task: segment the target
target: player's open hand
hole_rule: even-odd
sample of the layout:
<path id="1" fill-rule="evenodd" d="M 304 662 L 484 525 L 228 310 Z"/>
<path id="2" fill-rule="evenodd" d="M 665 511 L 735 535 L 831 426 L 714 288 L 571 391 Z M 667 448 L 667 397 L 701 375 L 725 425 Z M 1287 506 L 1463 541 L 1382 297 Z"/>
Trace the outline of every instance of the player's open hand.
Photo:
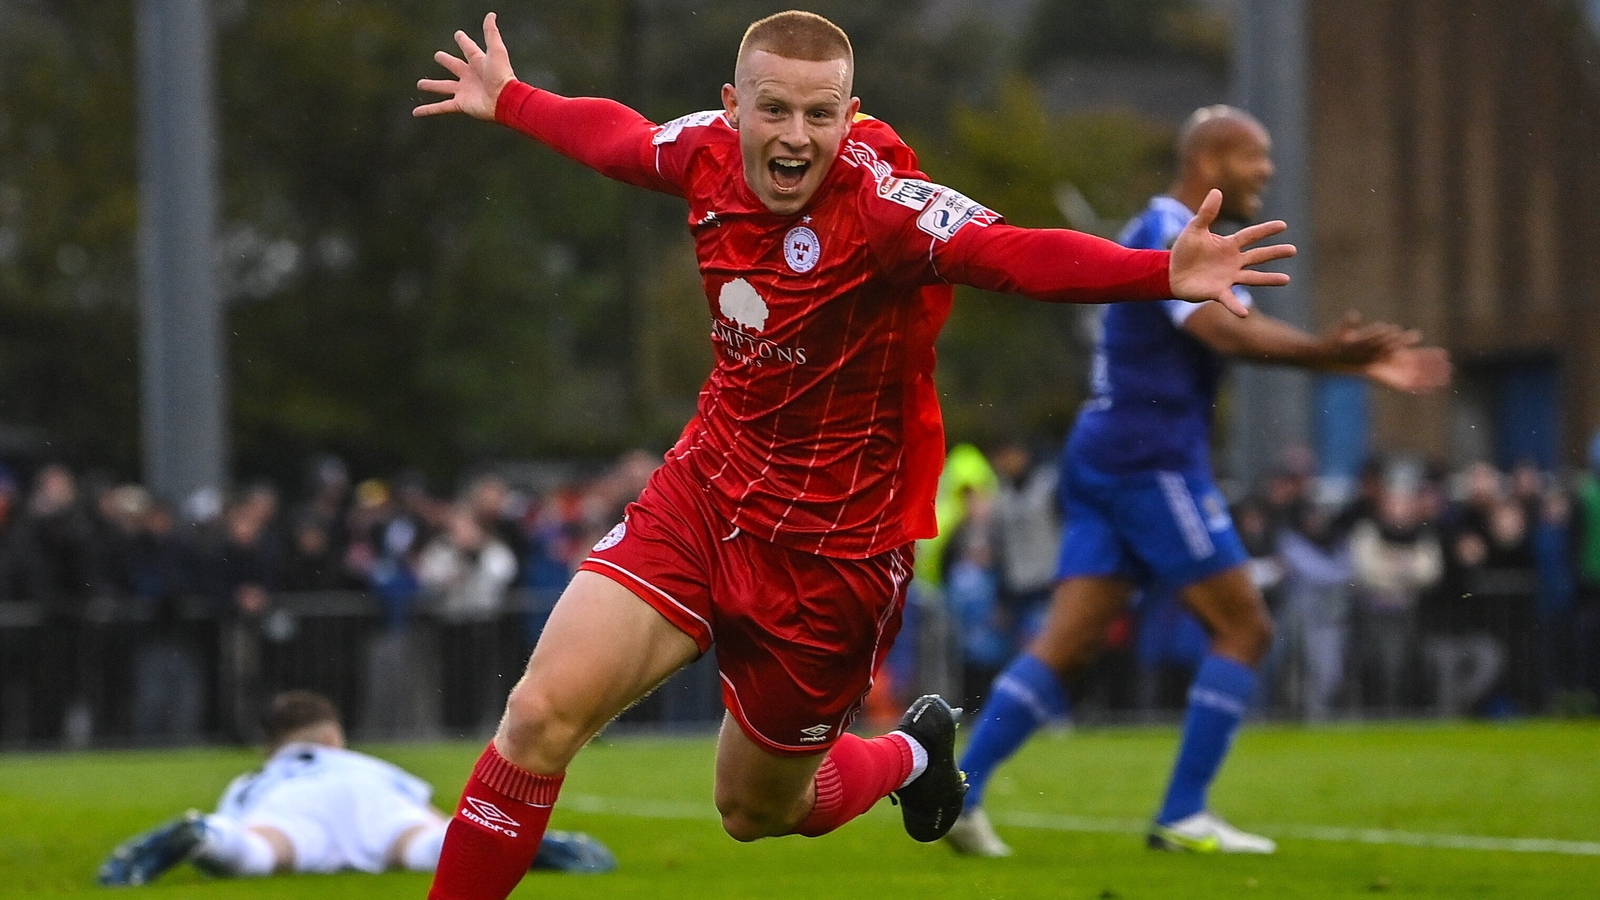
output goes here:
<path id="1" fill-rule="evenodd" d="M 1363 375 L 1373 381 L 1397 391 L 1415 394 L 1427 393 L 1448 386 L 1452 373 L 1452 365 L 1448 353 L 1443 348 L 1406 346 L 1396 348 L 1361 369 Z"/>
<path id="2" fill-rule="evenodd" d="M 1295 247 L 1289 243 L 1255 247 L 1250 245 L 1283 232 L 1288 226 L 1282 221 L 1273 221 L 1249 226 L 1231 235 L 1214 234 L 1210 229 L 1221 206 L 1222 193 L 1214 188 L 1208 194 L 1194 218 L 1180 234 L 1173 246 L 1169 266 L 1169 282 L 1176 298 L 1194 302 L 1216 300 L 1237 316 L 1248 316 L 1248 309 L 1232 292 L 1233 285 L 1260 286 L 1280 286 L 1288 283 L 1289 276 L 1282 273 L 1257 271 L 1252 267 L 1294 255 Z"/>
<path id="3" fill-rule="evenodd" d="M 1323 339 L 1327 347 L 1328 360 L 1333 363 L 1359 368 L 1379 360 L 1392 352 L 1420 344 L 1422 336 L 1419 331 L 1384 322 L 1362 324 L 1360 312 L 1351 310 Z"/>
<path id="4" fill-rule="evenodd" d="M 416 85 L 423 91 L 445 95 L 447 99 L 420 105 L 413 110 L 414 117 L 461 112 L 482 120 L 493 121 L 499 94 L 506 84 L 515 79 L 508 53 L 497 26 L 495 13 L 489 12 L 484 19 L 483 30 L 486 49 L 482 49 L 462 30 L 453 35 L 462 53 L 461 59 L 442 50 L 436 53 L 434 59 L 453 75 L 454 79 L 420 79 Z"/>

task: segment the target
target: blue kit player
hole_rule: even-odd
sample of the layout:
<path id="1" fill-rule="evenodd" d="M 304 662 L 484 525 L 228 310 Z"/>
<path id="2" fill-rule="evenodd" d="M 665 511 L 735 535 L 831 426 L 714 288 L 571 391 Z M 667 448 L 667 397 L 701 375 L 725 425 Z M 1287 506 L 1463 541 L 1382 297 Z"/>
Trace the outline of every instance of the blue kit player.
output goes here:
<path id="1" fill-rule="evenodd" d="M 1396 390 L 1421 393 L 1447 384 L 1451 365 L 1443 349 L 1419 346 L 1420 334 L 1388 324 L 1362 325 L 1352 318 L 1322 336 L 1309 334 L 1258 312 L 1238 318 L 1216 302 L 1196 305 L 1170 301 L 1107 307 L 1092 372 L 1092 394 L 1063 452 L 1060 487 L 1066 520 L 1057 584 L 1043 632 L 997 678 L 960 763 L 971 784 L 963 814 L 946 839 L 959 853 L 1002 857 L 1012 852 L 995 833 L 982 807 L 988 778 L 1042 723 L 1068 715 L 1072 680 L 1093 661 L 1109 624 L 1140 586 L 1172 590 L 1204 625 L 1211 643 L 1191 685 L 1176 764 L 1149 833 L 1150 847 L 1173 850 L 1272 853 L 1273 841 L 1235 829 L 1207 808 L 1207 791 L 1233 740 L 1256 682 L 1255 667 L 1270 644 L 1272 625 L 1263 600 L 1249 577 L 1245 552 L 1209 470 L 1210 421 L 1224 356 L 1357 375 Z M 1223 192 L 1222 215 L 1248 223 L 1259 213 L 1261 192 L 1273 172 L 1268 133 L 1250 114 L 1222 105 L 1197 110 L 1179 133 L 1177 180 L 1127 227 L 1120 240 L 1132 248 L 1168 247 L 1213 188 Z"/>

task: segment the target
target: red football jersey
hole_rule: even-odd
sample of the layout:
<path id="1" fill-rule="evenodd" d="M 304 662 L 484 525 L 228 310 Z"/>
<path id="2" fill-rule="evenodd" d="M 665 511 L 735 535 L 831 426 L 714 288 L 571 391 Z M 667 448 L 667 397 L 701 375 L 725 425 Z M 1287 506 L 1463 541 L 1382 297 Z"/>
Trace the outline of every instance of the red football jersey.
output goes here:
<path id="1" fill-rule="evenodd" d="M 658 127 L 612 100 L 563 98 L 514 81 L 499 97 L 497 118 L 612 178 L 685 198 L 711 317 L 715 363 L 692 418 L 667 460 L 691 468 L 721 513 L 746 532 L 787 547 L 834 557 L 863 558 L 936 534 L 933 499 L 944 456 L 942 423 L 933 382 L 935 339 L 950 310 L 952 282 L 1040 298 L 1083 302 L 1170 298 L 1165 251 L 1132 250 L 1076 232 L 1008 227 L 999 215 L 954 191 L 926 180 L 913 153 L 885 123 L 862 115 L 854 122 L 832 168 L 802 214 L 782 217 L 767 210 L 744 180 L 738 137 L 720 110 L 693 114 Z"/>

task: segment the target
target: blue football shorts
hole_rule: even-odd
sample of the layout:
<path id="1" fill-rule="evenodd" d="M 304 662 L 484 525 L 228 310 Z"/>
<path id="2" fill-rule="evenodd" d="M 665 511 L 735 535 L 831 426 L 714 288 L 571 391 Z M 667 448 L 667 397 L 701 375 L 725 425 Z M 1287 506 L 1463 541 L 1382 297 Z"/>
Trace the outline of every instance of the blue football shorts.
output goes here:
<path id="1" fill-rule="evenodd" d="M 1070 459 L 1062 467 L 1061 491 L 1066 520 L 1057 570 L 1057 579 L 1088 576 L 1121 577 L 1142 585 L 1180 589 L 1248 561 L 1248 556 L 1235 529 L 1227 505 L 1207 472 L 1152 471 L 1117 475 L 1102 472 Z"/>

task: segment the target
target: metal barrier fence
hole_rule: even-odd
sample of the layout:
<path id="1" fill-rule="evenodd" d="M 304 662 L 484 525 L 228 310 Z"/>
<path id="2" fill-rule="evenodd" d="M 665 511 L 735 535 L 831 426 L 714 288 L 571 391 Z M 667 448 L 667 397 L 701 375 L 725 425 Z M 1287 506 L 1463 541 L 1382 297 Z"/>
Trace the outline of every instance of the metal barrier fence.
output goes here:
<path id="1" fill-rule="evenodd" d="M 0 603 L 0 749 L 252 742 L 258 737 L 257 717 L 265 698 L 282 689 L 307 688 L 326 694 L 342 708 L 354 736 L 365 741 L 488 737 L 557 596 L 515 591 L 492 619 L 463 620 L 424 615 L 387 623 L 373 597 L 359 592 L 276 594 L 268 614 L 257 619 L 219 618 L 203 598 L 188 598 L 159 619 L 111 601 L 91 603 L 71 615 L 51 616 L 32 604 Z M 1259 714 L 1276 718 L 1464 715 L 1442 688 L 1463 680 L 1440 675 L 1444 650 L 1466 659 L 1473 637 L 1415 638 L 1387 688 L 1361 664 L 1373 644 L 1359 620 L 1348 637 L 1343 687 L 1320 712 L 1308 704 L 1306 656 L 1294 650 L 1300 629 L 1291 617 L 1279 623 L 1279 648 L 1264 662 Z M 923 692 L 937 692 L 975 709 L 995 673 L 964 665 L 957 626 L 939 593 L 919 584 L 910 594 L 903 629 L 879 679 L 892 687 L 869 712 L 892 722 L 898 704 Z M 1180 715 L 1191 669 L 1137 662 L 1132 645 L 1111 646 L 1075 690 L 1075 719 L 1086 722 L 1165 721 Z M 622 716 L 627 726 L 663 729 L 709 729 L 721 720 L 721 697 L 713 650 Z M 1523 713 L 1540 709 L 1537 687 L 1550 650 L 1540 645 L 1561 635 L 1507 627 L 1499 637 L 1477 636 L 1500 656 L 1502 693 Z M 1593 711 L 1591 695 L 1573 710 Z"/>
<path id="2" fill-rule="evenodd" d="M 277 594 L 268 613 L 260 618 L 217 618 L 203 598 L 187 598 L 160 622 L 113 602 L 92 603 L 70 616 L 50 616 L 33 604 L 0 603 L 0 748 L 160 745 L 253 741 L 260 735 L 257 720 L 264 699 L 281 689 L 306 688 L 326 694 L 341 707 L 354 735 L 365 740 L 407 740 L 489 736 L 557 595 L 514 592 L 497 615 L 481 620 L 454 620 L 424 615 L 387 626 L 374 599 L 360 591 Z M 721 720 L 720 687 L 710 654 L 677 675 L 622 717 L 624 722 L 679 727 L 708 727 Z"/>

